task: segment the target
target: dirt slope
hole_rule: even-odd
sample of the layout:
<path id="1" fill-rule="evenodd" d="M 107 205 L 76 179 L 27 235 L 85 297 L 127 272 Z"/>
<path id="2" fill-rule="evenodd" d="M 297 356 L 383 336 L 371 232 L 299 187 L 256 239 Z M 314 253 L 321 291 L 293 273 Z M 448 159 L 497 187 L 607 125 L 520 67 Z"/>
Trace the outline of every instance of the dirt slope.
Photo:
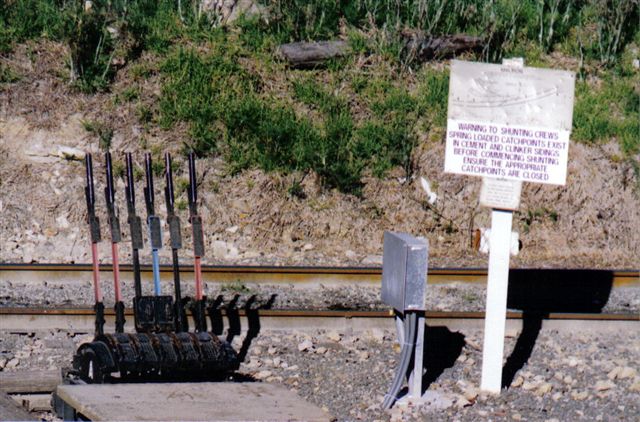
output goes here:
<path id="1" fill-rule="evenodd" d="M 424 236 L 430 241 L 430 266 L 486 266 L 488 258 L 471 247 L 475 229 L 490 227 L 490 211 L 478 206 L 480 179 L 443 174 L 444 141 L 423 141 L 416 152 L 417 171 L 411 180 L 403 180 L 400 170 L 383 180 L 368 177 L 362 199 L 323 189 L 312 173 L 302 181 L 306 199 L 289 196 L 288 190 L 294 178 L 251 170 L 231 178 L 220 159 L 203 159 L 198 162 L 207 251 L 206 264 L 261 263 L 279 265 L 380 265 L 383 230 L 403 231 Z M 123 151 L 133 151 L 140 166 L 145 148 L 158 154 L 164 150 L 179 151 L 184 127 L 168 132 L 142 127 L 132 103 L 115 103 L 112 93 L 88 96 L 72 92 L 64 81 L 66 70 L 59 57 L 65 50 L 58 44 L 42 43 L 21 46 L 7 61 L 22 77 L 18 82 L 3 85 L 0 97 L 0 262 L 90 262 L 85 218 L 83 162 L 67 157 L 93 151 L 97 193 L 104 189 L 103 158 L 96 137 L 83 127 L 82 121 L 108 120 L 114 129 L 111 147 L 115 161 L 122 161 Z M 519 232 L 523 247 L 512 263 L 512 267 L 640 268 L 640 196 L 637 179 L 628 163 L 617 158 L 621 156 L 614 141 L 603 146 L 593 147 L 571 143 L 567 186 L 524 185 L 520 210 L 514 214 L 514 230 Z M 156 76 L 140 83 L 143 101 L 153 101 L 160 93 Z M 434 205 L 428 205 L 418 177 L 427 178 L 438 197 Z M 124 181 L 117 179 L 117 196 L 125 229 Z M 103 195 L 98 196 L 104 239 L 108 239 Z M 156 181 L 157 209 L 165 215 L 161 181 Z M 181 156 L 174 159 L 182 164 L 174 176 L 178 182 L 188 180 Z M 186 210 L 180 210 L 186 245 L 190 245 Z M 139 215 L 144 215 L 141 181 L 137 187 Z M 113 92 L 121 91 L 130 81 L 123 79 L 115 82 Z M 123 246 L 123 261 L 129 253 L 127 229 Z M 161 257 L 170 263 L 170 251 L 164 248 Z M 183 256 L 191 256 L 188 247 Z M 187 200 L 183 192 L 178 199 Z"/>

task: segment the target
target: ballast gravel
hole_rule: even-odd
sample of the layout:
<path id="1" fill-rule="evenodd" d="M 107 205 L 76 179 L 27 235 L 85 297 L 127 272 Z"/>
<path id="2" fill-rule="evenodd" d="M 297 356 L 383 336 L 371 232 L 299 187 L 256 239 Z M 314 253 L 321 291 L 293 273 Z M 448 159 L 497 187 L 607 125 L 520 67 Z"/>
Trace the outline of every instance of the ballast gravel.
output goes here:
<path id="1" fill-rule="evenodd" d="M 315 286 L 275 285 L 267 285 L 259 283 L 238 283 L 225 284 L 215 283 L 205 283 L 204 290 L 207 297 L 214 299 L 221 295 L 226 304 L 237 295 L 236 304 L 240 308 L 251 298 L 255 299 L 255 307 L 269 303 L 270 309 L 293 310 L 385 310 L 390 308 L 380 300 L 380 286 L 362 285 L 348 285 L 340 286 L 319 284 Z M 90 279 L 75 282 L 59 281 L 34 282 L 4 279 L 0 281 L 0 306 L 15 307 L 45 306 L 75 308 L 80 307 L 91 308 L 93 304 L 93 287 Z M 483 312 L 485 308 L 486 284 L 476 283 L 450 282 L 452 283 L 428 285 L 426 292 L 425 309 L 432 311 Z M 579 306 L 595 307 L 604 313 L 640 314 L 640 282 L 633 285 L 612 289 L 604 298 L 594 298 L 582 297 L 582 302 L 593 301 Z M 132 303 L 134 294 L 133 282 L 126 280 L 122 284 L 122 297 L 126 305 Z M 107 281 L 102 283 L 102 287 L 106 308 L 113 308 L 113 284 Z M 184 283 L 183 296 L 194 296 L 193 285 Z M 174 288 L 169 284 L 165 284 L 162 291 L 169 292 Z M 553 309 L 553 312 L 561 312 L 561 309 Z M 523 310 L 515 306 L 512 310 Z"/>
<path id="2" fill-rule="evenodd" d="M 393 331 L 373 330 L 363 332 L 323 331 L 298 332 L 263 331 L 252 341 L 248 356 L 238 372 L 259 382 L 282 384 L 305 399 L 323 408 L 338 421 L 421 421 L 425 420 L 464 421 L 637 421 L 640 411 L 640 330 L 615 331 L 611 330 L 588 331 L 543 329 L 534 336 L 507 335 L 505 348 L 506 372 L 513 381 L 497 397 L 480 392 L 482 330 L 475 329 L 453 332 L 445 327 L 432 326 L 427 328 L 426 337 L 425 365 L 427 369 L 424 379 L 425 394 L 423 402 L 412 405 L 401 403 L 388 410 L 381 409 L 381 403 L 393 376 L 400 350 Z M 90 341 L 93 336 L 86 334 L 60 332 L 17 334 L 3 332 L 0 338 L 0 371 L 27 371 L 37 369 L 57 369 L 69 365 L 73 352 L 81 342 Z M 233 340 L 237 349 L 243 338 L 237 337 Z M 45 419 L 56 420 L 53 414 L 42 414 Z"/>

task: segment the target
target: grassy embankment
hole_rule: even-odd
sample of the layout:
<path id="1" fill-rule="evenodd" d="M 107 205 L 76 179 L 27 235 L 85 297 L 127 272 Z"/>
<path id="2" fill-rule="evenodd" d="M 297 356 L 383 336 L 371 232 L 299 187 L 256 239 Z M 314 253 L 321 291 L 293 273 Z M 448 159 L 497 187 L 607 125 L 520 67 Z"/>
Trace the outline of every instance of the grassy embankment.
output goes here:
<path id="1" fill-rule="evenodd" d="M 188 124 L 189 132 L 183 148 L 204 155 L 224 155 L 231 172 L 253 167 L 302 175 L 315 170 L 327 187 L 358 194 L 364 173 L 382 176 L 398 165 L 409 175 L 414 167 L 413 151 L 420 142 L 443 142 L 448 84 L 448 70 L 438 62 L 423 64 L 410 61 L 402 48 L 402 30 L 421 30 L 434 35 L 461 33 L 485 37 L 485 47 L 481 53 L 465 55 L 465 59 L 498 62 L 504 57 L 523 56 L 527 65 L 575 70 L 578 74 L 572 139 L 594 145 L 616 139 L 621 151 L 611 159 L 631 163 L 640 181 L 640 150 L 639 117 L 640 71 L 631 63 L 640 56 L 638 0 L 535 1 L 417 0 L 404 2 L 364 0 L 357 2 L 286 0 L 261 1 L 268 11 L 268 19 L 245 17 L 228 26 L 218 25 L 218 17 L 199 13 L 195 1 L 96 1 L 88 11 L 81 0 L 10 0 L 0 5 L 0 53 L 7 56 L 18 43 L 45 37 L 68 44 L 71 84 L 83 92 L 110 91 L 116 72 L 130 71 L 138 81 L 158 72 L 162 79 L 161 97 L 151 106 L 143 102 L 135 83 L 112 94 L 115 101 L 139 102 L 137 117 L 146 128 L 159 127 L 169 131 L 177 124 Z M 290 70 L 274 56 L 275 47 L 284 42 L 340 38 L 349 39 L 353 54 L 313 70 Z M 21 75 L 8 61 L 0 60 L 0 87 L 18 81 Z M 108 149 L 112 132 L 107 122 L 88 122 L 86 129 L 95 133 Z M 145 50 L 159 57 L 157 69 L 137 62 Z M 299 189 L 295 182 L 289 191 L 294 195 Z"/>

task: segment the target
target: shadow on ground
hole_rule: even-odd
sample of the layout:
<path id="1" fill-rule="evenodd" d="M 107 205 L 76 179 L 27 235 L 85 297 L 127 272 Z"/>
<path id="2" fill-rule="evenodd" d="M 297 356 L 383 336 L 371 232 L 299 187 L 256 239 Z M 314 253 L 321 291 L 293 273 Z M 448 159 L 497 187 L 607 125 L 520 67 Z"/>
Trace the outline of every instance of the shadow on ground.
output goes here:
<path id="1" fill-rule="evenodd" d="M 511 354 L 507 359 L 503 369 L 502 382 L 503 389 L 510 386 L 516 374 L 527 362 L 531 355 L 544 320 L 552 313 L 601 313 L 609 298 L 613 283 L 613 272 L 605 270 L 569 270 L 542 269 L 538 270 L 511 270 L 509 274 L 509 283 L 507 303 L 507 309 L 523 311 L 523 323 L 522 330 Z"/>

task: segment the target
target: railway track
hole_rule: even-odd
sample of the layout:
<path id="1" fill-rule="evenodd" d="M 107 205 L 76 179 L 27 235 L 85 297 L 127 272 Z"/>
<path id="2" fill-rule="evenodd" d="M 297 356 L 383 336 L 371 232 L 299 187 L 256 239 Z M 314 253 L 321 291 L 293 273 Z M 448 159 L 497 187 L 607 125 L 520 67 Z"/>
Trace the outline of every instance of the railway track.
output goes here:
<path id="1" fill-rule="evenodd" d="M 381 267 L 297 267 L 275 266 L 236 266 L 202 265 L 203 282 L 212 283 L 225 283 L 232 282 L 278 284 L 310 284 L 317 283 L 330 284 L 334 283 L 341 284 L 350 283 L 379 285 L 382 272 Z M 89 278 L 92 270 L 91 264 L 16 264 L 0 263 L 0 281 L 7 279 L 34 281 L 75 280 L 81 278 Z M 453 282 L 468 283 L 487 283 L 487 269 L 479 268 L 431 268 L 428 272 L 428 284 L 444 284 Z M 536 271 L 588 274 L 595 274 L 610 281 L 613 287 L 640 286 L 640 270 L 553 270 L 523 269 L 511 271 L 524 273 Z M 160 270 L 163 280 L 172 281 L 172 265 L 161 265 Z M 141 265 L 142 278 L 151 280 L 152 269 L 151 265 Z M 121 264 L 119 268 L 125 277 L 133 272 L 132 266 Z M 106 274 L 111 273 L 112 269 L 110 264 L 100 265 L 100 270 Z M 193 273 L 193 266 L 181 265 L 181 273 Z"/>
<path id="2" fill-rule="evenodd" d="M 231 283 L 304 288 L 316 286 L 380 286 L 381 268 L 369 267 L 363 268 L 231 266 L 202 266 L 203 282 L 214 285 Z M 393 323 L 392 315 L 388 310 L 377 310 L 274 309 L 260 309 L 258 313 L 263 327 L 276 329 L 350 327 L 354 329 L 363 329 L 377 327 L 391 327 Z M 13 331 L 61 329 L 89 333 L 93 328 L 93 312 L 90 308 L 52 307 L 19 307 L 5 306 L 0 308 L 3 329 Z M 598 287 L 612 290 L 630 288 L 640 288 L 640 270 L 512 270 L 515 282 L 532 284 L 531 280 L 541 276 L 549 281 L 560 283 L 564 280 L 573 285 L 584 280 L 588 288 Z M 61 284 L 85 283 L 91 279 L 91 264 L 0 264 L 0 283 L 7 280 L 29 283 L 57 282 Z M 640 320 L 640 315 L 631 313 L 607 313 L 570 309 L 565 312 L 560 307 L 535 312 L 536 318 L 541 318 L 552 324 L 561 324 L 571 321 L 583 324 L 636 323 Z M 431 285 L 482 285 L 487 279 L 487 269 L 434 268 L 429 270 L 427 282 Z M 426 316 L 428 321 L 449 325 L 481 326 L 484 312 L 459 312 L 427 311 Z M 508 313 L 507 317 L 512 325 L 530 316 L 530 312 L 514 311 Z M 171 265 L 163 265 L 161 269 L 162 282 L 171 283 L 173 274 Z M 151 283 L 153 269 L 148 265 L 142 267 L 142 282 Z M 247 319 L 247 312 L 243 309 L 232 310 L 232 318 Z M 122 265 L 120 269 L 124 279 L 131 277 L 132 266 Z M 188 278 L 194 267 L 181 265 L 181 272 Z M 108 280 L 111 265 L 101 265 L 100 269 Z M 107 324 L 113 323 L 113 310 L 106 309 Z M 127 321 L 133 321 L 132 309 L 126 309 Z M 224 307 L 220 313 L 225 318 L 229 318 Z"/>
<path id="3" fill-rule="evenodd" d="M 370 329 L 390 329 L 394 327 L 392 311 L 315 310 L 259 310 L 251 315 L 245 310 L 241 309 L 233 312 L 222 310 L 220 316 L 225 320 L 220 323 L 238 328 L 245 331 L 252 323 L 248 318 L 259 318 L 261 328 L 273 330 L 346 329 L 360 331 Z M 52 330 L 62 330 L 77 333 L 90 333 L 94 328 L 94 314 L 91 308 L 16 308 L 4 307 L 0 309 L 1 329 L 10 332 L 23 333 Z M 540 319 L 549 327 L 558 329 L 569 328 L 595 329 L 612 328 L 620 329 L 627 325 L 631 328 L 636 328 L 640 318 L 640 314 L 600 313 L 564 313 L 532 314 L 516 311 L 507 312 L 508 327 L 517 330 L 524 320 L 531 318 Z M 482 328 L 484 317 L 484 312 L 450 312 L 426 311 L 427 324 L 447 326 L 451 329 L 470 328 Z M 113 325 L 115 317 L 113 310 L 107 308 L 105 315 L 108 327 Z M 125 314 L 128 321 L 133 321 L 133 313 L 131 309 L 127 309 Z"/>

